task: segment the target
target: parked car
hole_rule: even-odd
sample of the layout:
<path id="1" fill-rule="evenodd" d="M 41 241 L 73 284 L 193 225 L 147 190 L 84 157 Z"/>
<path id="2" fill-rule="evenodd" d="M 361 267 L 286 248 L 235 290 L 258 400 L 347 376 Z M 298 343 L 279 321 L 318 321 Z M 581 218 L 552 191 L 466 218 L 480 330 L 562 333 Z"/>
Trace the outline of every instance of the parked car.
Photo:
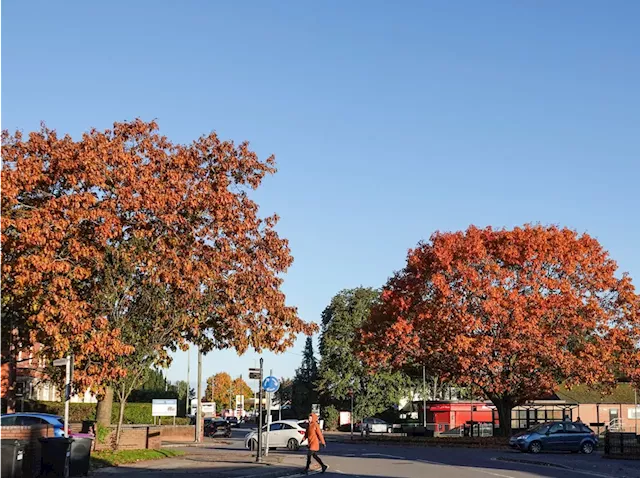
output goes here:
<path id="1" fill-rule="evenodd" d="M 205 419 L 204 424 L 204 436 L 212 438 L 218 436 L 231 437 L 231 425 L 227 421 L 223 419 L 218 418 L 216 419 Z"/>
<path id="2" fill-rule="evenodd" d="M 554 422 L 544 423 L 536 426 L 527 431 L 517 434 L 510 439 L 509 444 L 512 448 L 525 452 L 535 453 L 539 453 L 543 451 L 555 451 L 580 452 L 586 454 L 591 454 L 597 446 L 598 442 L 598 437 L 591 429 L 582 423 L 566 422 Z"/>
<path id="3" fill-rule="evenodd" d="M 286 448 L 290 450 L 297 450 L 302 446 L 307 446 L 307 441 L 304 437 L 306 430 L 299 425 L 299 421 L 295 420 L 282 420 L 271 423 L 269 431 L 269 448 Z M 256 450 L 258 447 L 258 433 L 256 429 L 245 436 L 245 447 L 251 450 Z M 263 444 L 266 439 L 266 424 L 262 429 L 262 436 Z"/>
<path id="4" fill-rule="evenodd" d="M 63 418 L 59 416 L 51 414 L 41 413 L 22 412 L 20 413 L 5 414 L 0 417 L 0 426 L 20 426 L 43 425 L 41 424 L 52 426 L 54 430 L 54 437 L 64 437 L 64 427 Z"/>
<path id="5" fill-rule="evenodd" d="M 361 434 L 364 436 L 371 434 L 378 433 L 393 433 L 393 425 L 389 424 L 383 420 L 376 418 L 365 418 L 361 424 L 360 427 Z"/>
<path id="6" fill-rule="evenodd" d="M 233 416 L 230 416 L 226 418 L 227 422 L 233 427 L 239 427 L 239 421 L 237 417 Z"/>

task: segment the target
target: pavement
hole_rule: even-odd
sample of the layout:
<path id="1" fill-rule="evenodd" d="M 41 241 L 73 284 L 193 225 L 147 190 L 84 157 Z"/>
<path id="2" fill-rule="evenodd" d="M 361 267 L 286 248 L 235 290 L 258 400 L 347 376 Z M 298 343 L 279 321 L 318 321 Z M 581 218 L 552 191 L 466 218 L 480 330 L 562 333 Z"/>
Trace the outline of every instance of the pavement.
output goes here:
<path id="1" fill-rule="evenodd" d="M 360 442 L 328 441 L 328 447 L 321 451 L 320 456 L 331 468 L 323 475 L 328 478 L 361 477 L 404 477 L 457 478 L 575 478 L 593 476 L 604 478 L 640 478 L 640 462 L 604 459 L 600 454 L 587 455 L 567 454 L 547 454 L 533 455 L 504 450 L 402 446 L 398 445 L 365 443 Z M 255 463 L 255 455 L 243 448 L 243 436 L 249 430 L 235 430 L 231 439 L 208 439 L 200 446 L 183 446 L 185 456 L 149 462 L 144 462 L 96 471 L 95 475 L 117 475 L 121 478 L 143 477 L 147 478 L 171 476 L 185 478 L 195 475 L 206 475 L 210 477 L 253 478 L 299 477 L 306 461 L 306 451 L 292 452 L 285 450 L 271 451 L 262 464 Z M 320 474 L 317 469 L 310 474 Z"/>

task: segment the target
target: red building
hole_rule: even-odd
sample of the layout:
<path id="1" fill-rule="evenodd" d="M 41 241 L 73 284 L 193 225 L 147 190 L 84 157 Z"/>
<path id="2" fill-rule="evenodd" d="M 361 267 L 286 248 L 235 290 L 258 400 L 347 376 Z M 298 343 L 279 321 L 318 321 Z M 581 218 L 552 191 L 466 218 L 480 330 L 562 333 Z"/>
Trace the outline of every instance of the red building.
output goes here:
<path id="1" fill-rule="evenodd" d="M 435 425 L 435 431 L 440 433 L 448 431 L 455 428 L 462 428 L 470 422 L 491 424 L 495 421 L 497 425 L 497 414 L 493 413 L 495 409 L 488 403 L 475 401 L 476 402 L 466 401 L 442 401 L 440 402 L 431 402 L 427 403 L 427 422 Z"/>

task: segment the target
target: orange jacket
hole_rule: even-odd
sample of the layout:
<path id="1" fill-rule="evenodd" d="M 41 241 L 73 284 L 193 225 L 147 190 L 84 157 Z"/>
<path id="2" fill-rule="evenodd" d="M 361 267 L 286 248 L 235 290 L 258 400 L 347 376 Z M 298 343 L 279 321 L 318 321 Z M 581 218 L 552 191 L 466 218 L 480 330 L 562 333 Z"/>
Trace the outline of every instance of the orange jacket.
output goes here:
<path id="1" fill-rule="evenodd" d="M 318 451 L 320 448 L 320 444 L 325 445 L 325 440 L 324 438 L 318 422 L 318 418 L 316 414 L 312 412 L 311 416 L 311 420 L 306 430 L 305 437 L 308 441 L 309 450 L 314 451 Z"/>

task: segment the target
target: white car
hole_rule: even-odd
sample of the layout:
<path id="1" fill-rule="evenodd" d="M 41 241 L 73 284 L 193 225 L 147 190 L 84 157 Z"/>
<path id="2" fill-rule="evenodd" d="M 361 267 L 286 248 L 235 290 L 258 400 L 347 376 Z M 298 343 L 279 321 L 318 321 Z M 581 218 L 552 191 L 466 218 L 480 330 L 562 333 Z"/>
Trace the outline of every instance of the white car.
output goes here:
<path id="1" fill-rule="evenodd" d="M 286 448 L 290 450 L 297 450 L 302 446 L 306 446 L 308 441 L 303 438 L 306 432 L 305 428 L 301 427 L 298 423 L 304 423 L 304 421 L 290 420 L 280 420 L 271 423 L 269 431 L 269 448 Z M 256 450 L 258 447 L 258 430 L 251 432 L 245 436 L 245 447 L 251 450 Z M 264 447 L 266 442 L 266 424 L 262 430 L 262 441 Z"/>
<path id="2" fill-rule="evenodd" d="M 361 434 L 364 436 L 371 434 L 378 433 L 393 433 L 393 426 L 382 420 L 377 418 L 365 418 L 361 426 Z"/>

